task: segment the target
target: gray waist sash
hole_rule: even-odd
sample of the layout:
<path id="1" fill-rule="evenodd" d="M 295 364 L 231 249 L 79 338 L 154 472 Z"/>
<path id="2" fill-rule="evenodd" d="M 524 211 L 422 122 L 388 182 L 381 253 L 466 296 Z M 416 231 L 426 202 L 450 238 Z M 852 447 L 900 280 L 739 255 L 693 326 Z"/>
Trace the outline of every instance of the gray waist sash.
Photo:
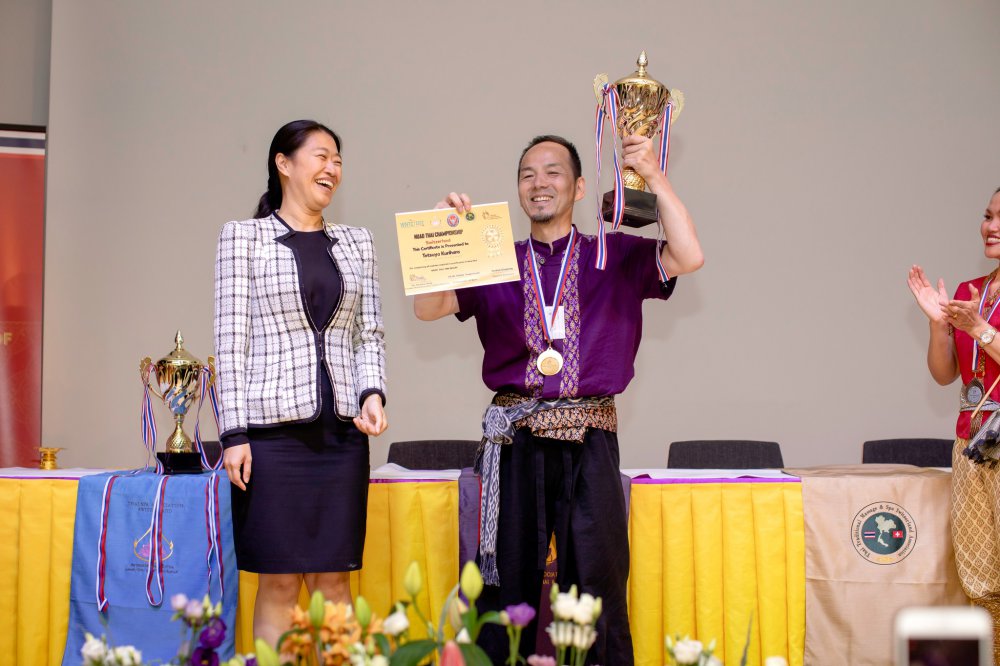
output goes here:
<path id="1" fill-rule="evenodd" d="M 577 407 L 605 407 L 614 405 L 614 396 L 591 398 L 563 398 L 546 400 L 530 399 L 509 407 L 493 404 L 486 409 L 483 419 L 483 438 L 476 457 L 475 470 L 480 475 L 482 487 L 480 514 L 480 565 L 485 585 L 500 585 L 496 561 L 497 530 L 499 511 L 499 467 L 501 446 L 512 444 L 516 422 L 535 413 L 550 409 Z"/>

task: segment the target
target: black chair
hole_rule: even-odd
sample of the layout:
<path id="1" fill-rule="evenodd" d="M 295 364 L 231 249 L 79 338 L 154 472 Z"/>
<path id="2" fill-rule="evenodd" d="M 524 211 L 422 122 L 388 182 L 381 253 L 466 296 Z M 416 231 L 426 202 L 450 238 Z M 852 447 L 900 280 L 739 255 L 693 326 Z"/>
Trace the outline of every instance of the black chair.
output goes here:
<path id="1" fill-rule="evenodd" d="M 667 467 L 677 469 L 764 469 L 784 467 L 779 443 L 771 441 L 735 440 L 691 440 L 672 442 L 669 447 Z"/>
<path id="2" fill-rule="evenodd" d="M 908 464 L 923 467 L 952 467 L 952 450 L 955 442 L 949 439 L 929 438 L 901 438 L 866 441 L 863 445 L 863 463 Z"/>
<path id="3" fill-rule="evenodd" d="M 480 443 L 479 440 L 417 440 L 390 443 L 387 462 L 396 464 L 409 469 L 441 470 L 446 469 L 461 469 L 473 466 L 476 452 Z"/>

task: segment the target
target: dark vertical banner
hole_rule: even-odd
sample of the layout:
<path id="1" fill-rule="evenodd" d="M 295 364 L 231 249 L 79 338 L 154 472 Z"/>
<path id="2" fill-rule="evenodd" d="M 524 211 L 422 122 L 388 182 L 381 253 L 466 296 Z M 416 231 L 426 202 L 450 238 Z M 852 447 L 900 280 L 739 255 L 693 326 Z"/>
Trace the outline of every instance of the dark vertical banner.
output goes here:
<path id="1" fill-rule="evenodd" d="M 41 437 L 41 409 L 44 221 L 45 131 L 41 128 L 0 125 L 0 467 L 21 466 L 36 466 Z"/>

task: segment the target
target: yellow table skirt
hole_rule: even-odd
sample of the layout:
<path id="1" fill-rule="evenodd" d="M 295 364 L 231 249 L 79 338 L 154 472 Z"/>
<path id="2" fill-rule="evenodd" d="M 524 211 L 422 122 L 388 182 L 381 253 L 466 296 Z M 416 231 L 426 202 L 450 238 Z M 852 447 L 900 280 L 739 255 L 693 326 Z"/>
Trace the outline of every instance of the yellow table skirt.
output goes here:
<path id="1" fill-rule="evenodd" d="M 0 663 L 30 665 L 60 664 L 68 628 L 73 532 L 78 481 L 74 480 L 40 479 L 0 479 Z"/>
<path id="2" fill-rule="evenodd" d="M 637 666 L 666 664 L 664 635 L 688 635 L 706 644 L 714 638 L 717 642 L 715 653 L 725 664 L 739 664 L 751 619 L 748 664 L 757 666 L 768 656 L 784 656 L 791 666 L 802 666 L 805 628 L 805 563 L 801 484 L 792 482 L 668 483 L 632 483 L 630 518 L 631 564 L 629 586 L 630 620 Z"/>
<path id="3" fill-rule="evenodd" d="M 663 636 L 670 632 L 720 641 L 716 653 L 728 664 L 738 664 L 751 612 L 754 616 L 749 664 L 760 664 L 765 656 L 785 655 L 792 666 L 802 664 L 804 628 L 804 549 L 801 495 L 799 483 L 673 483 L 632 485 L 631 498 L 631 547 L 630 612 L 637 664 L 663 664 Z M 0 479 L 0 663 L 59 664 L 67 631 L 77 480 Z M 458 501 L 457 482 L 374 482 L 370 488 L 364 570 L 352 574 L 352 593 L 361 593 L 383 617 L 393 600 L 403 597 L 402 579 L 410 560 L 417 560 L 425 572 L 425 586 L 419 600 L 423 612 L 436 623 L 443 601 L 458 579 Z M 257 577 L 242 572 L 236 634 L 238 651 L 251 651 L 252 609 Z M 422 629 L 411 621 L 414 636 Z"/>

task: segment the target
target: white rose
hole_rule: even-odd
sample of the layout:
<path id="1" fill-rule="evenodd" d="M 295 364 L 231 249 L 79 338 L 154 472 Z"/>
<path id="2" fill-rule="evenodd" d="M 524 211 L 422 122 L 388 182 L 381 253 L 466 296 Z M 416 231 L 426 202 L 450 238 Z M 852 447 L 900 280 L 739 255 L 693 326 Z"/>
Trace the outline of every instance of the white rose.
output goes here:
<path id="1" fill-rule="evenodd" d="M 574 610 L 573 619 L 577 624 L 584 625 L 588 625 L 592 623 L 594 618 L 594 614 L 595 600 L 593 596 L 585 593 L 580 598 Z"/>
<path id="2" fill-rule="evenodd" d="M 383 630 L 385 634 L 392 636 L 397 636 L 409 627 L 409 621 L 405 612 L 397 611 L 388 616 L 383 622 Z"/>
<path id="3" fill-rule="evenodd" d="M 101 664 L 107 655 L 107 648 L 103 641 L 95 637 L 87 632 L 85 642 L 81 650 L 81 654 L 84 660 L 84 664 Z"/>
<path id="4" fill-rule="evenodd" d="M 141 652 L 130 646 L 114 647 L 113 654 L 115 661 L 123 666 L 141 666 L 142 657 Z"/>
<path id="5" fill-rule="evenodd" d="M 555 621 L 546 628 L 546 632 L 549 634 L 552 644 L 557 647 L 570 645 L 572 641 L 572 633 L 573 625 L 568 623 Z"/>
<path id="6" fill-rule="evenodd" d="M 371 664 L 373 666 L 389 666 L 389 661 L 385 656 L 381 655 L 376 655 L 372 657 Z"/>
<path id="7" fill-rule="evenodd" d="M 182 593 L 171 596 L 171 607 L 175 612 L 184 610 L 188 603 L 188 599 L 185 594 Z"/>
<path id="8" fill-rule="evenodd" d="M 785 658 L 780 656 L 773 656 L 765 658 L 764 666 L 788 666 L 787 662 Z"/>
<path id="9" fill-rule="evenodd" d="M 682 640 L 677 642 L 674 648 L 674 658 L 678 665 L 693 665 L 697 664 L 703 649 L 703 645 L 700 641 L 692 640 Z"/>
<path id="10" fill-rule="evenodd" d="M 573 631 L 573 640 L 572 645 L 579 650 L 588 650 L 593 644 L 596 638 L 596 633 L 593 628 L 589 625 L 584 626 L 576 625 Z"/>
<path id="11" fill-rule="evenodd" d="M 559 593 L 555 601 L 552 605 L 552 611 L 555 618 L 562 620 L 572 620 L 574 616 L 577 602 L 575 597 L 567 593 Z"/>
<path id="12" fill-rule="evenodd" d="M 471 643 L 471 639 L 469 634 L 466 628 L 462 628 L 460 632 L 456 636 L 455 641 L 459 644 L 467 644 Z"/>
<path id="13" fill-rule="evenodd" d="M 713 656 L 709 656 L 706 661 L 705 666 L 723 666 L 723 663 L 717 657 Z"/>

